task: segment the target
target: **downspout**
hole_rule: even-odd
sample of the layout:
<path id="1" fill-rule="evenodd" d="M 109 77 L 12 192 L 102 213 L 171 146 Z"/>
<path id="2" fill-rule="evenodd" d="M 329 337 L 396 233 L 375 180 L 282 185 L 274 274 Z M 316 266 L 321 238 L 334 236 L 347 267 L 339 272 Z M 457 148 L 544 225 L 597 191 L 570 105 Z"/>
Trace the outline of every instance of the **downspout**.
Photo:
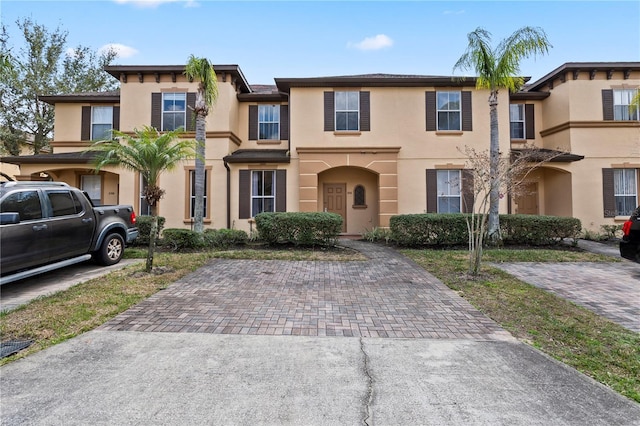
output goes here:
<path id="1" fill-rule="evenodd" d="M 231 195 L 231 183 L 230 181 L 231 177 L 231 173 L 230 169 L 226 160 L 224 160 L 224 167 L 225 167 L 227 171 L 226 175 L 227 175 L 226 183 L 227 197 L 226 215 L 227 217 L 227 229 L 231 229 L 230 209 Z"/>
<path id="2" fill-rule="evenodd" d="M 291 157 L 291 151 L 290 153 L 291 147 L 291 130 L 290 132 L 291 127 L 290 123 L 291 121 L 291 111 L 292 111 L 291 107 L 290 94 L 285 92 L 279 91 L 279 94 L 286 96 L 288 105 L 289 117 L 288 121 L 289 125 L 288 133 L 289 137 L 287 141 L 288 143 L 288 147 L 287 152 L 289 157 Z"/>

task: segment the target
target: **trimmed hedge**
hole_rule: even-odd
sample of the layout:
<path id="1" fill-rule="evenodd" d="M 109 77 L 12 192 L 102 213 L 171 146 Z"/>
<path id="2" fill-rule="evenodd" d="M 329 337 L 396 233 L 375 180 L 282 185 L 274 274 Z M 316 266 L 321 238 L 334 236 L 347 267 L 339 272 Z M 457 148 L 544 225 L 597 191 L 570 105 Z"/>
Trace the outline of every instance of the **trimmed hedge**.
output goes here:
<path id="1" fill-rule="evenodd" d="M 171 228 L 163 230 L 161 244 L 172 249 L 170 250 L 176 251 L 202 248 L 204 247 L 202 235 L 199 234 L 194 231 L 187 229 Z"/>
<path id="2" fill-rule="evenodd" d="M 204 240 L 204 245 L 209 248 L 224 249 L 234 246 L 245 244 L 248 240 L 248 236 L 245 231 L 232 229 L 206 229 L 203 234 Z"/>
<path id="3" fill-rule="evenodd" d="M 468 234 L 466 221 L 470 214 L 414 214 L 393 216 L 390 220 L 391 240 L 399 245 L 408 246 L 433 245 L 468 245 Z M 551 245 L 558 244 L 563 238 L 577 238 L 581 230 L 581 223 L 579 219 L 562 217 L 531 215 L 500 215 L 500 226 L 504 244 L 519 245 Z"/>
<path id="4" fill-rule="evenodd" d="M 138 238 L 134 241 L 133 245 L 138 246 L 149 246 L 149 239 L 151 228 L 151 222 L 152 216 L 145 215 L 141 216 L 136 216 L 136 225 L 138 229 L 139 233 Z M 158 216 L 158 232 L 155 239 L 158 239 L 165 224 L 165 217 Z"/>
<path id="5" fill-rule="evenodd" d="M 339 214 L 324 212 L 278 212 L 274 213 L 261 213 L 255 216 L 257 230 L 261 239 L 269 244 L 284 243 L 291 243 L 297 245 L 322 245 L 327 246 L 335 244 L 342 229 L 342 218 Z"/>

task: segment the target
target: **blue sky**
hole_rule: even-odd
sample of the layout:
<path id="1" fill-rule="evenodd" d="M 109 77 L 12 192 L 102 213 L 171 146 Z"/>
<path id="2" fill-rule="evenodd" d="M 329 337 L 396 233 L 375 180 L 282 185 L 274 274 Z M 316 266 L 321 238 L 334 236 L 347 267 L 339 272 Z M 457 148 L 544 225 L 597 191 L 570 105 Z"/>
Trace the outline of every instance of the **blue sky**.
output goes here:
<path id="1" fill-rule="evenodd" d="M 80 44 L 97 50 L 108 44 L 118 45 L 121 53 L 115 63 L 122 65 L 183 65 L 191 54 L 208 58 L 215 64 L 239 64 L 250 84 L 272 84 L 275 77 L 308 77 L 376 73 L 441 75 L 453 75 L 453 65 L 466 49 L 466 34 L 478 27 L 483 27 L 492 33 L 496 43 L 522 26 L 535 26 L 544 28 L 553 47 L 548 55 L 521 62 L 521 74 L 537 79 L 566 62 L 640 61 L 640 1 L 445 1 L 274 1 L 146 0 L 54 1 L 0 0 L 1 21 L 11 34 L 9 44 L 18 50 L 22 42 L 14 21 L 27 17 L 51 29 L 59 27 L 67 31 L 69 49 Z"/>

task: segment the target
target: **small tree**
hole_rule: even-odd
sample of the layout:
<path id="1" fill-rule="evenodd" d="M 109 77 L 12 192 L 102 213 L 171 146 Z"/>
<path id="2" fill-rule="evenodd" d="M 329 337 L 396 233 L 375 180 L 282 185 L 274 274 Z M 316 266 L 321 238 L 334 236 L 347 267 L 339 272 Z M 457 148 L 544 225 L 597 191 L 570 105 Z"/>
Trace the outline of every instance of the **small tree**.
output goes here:
<path id="1" fill-rule="evenodd" d="M 206 134 L 206 118 L 209 112 L 209 108 L 214 104 L 218 97 L 217 78 L 212 64 L 205 58 L 198 58 L 191 55 L 185 69 L 185 75 L 191 80 L 195 79 L 199 81 L 194 111 L 196 128 L 197 154 L 195 162 L 195 174 L 194 178 L 195 184 L 194 227 L 194 231 L 201 234 L 204 230 L 204 190 L 205 170 L 204 166 Z"/>
<path id="2" fill-rule="evenodd" d="M 158 186 L 158 181 L 161 173 L 175 169 L 182 160 L 192 159 L 196 155 L 194 147 L 196 141 L 179 139 L 182 129 L 161 134 L 154 128 L 146 126 L 141 130 L 134 129 L 134 137 L 119 131 L 113 131 L 116 139 L 96 142 L 87 150 L 97 152 L 95 160 L 96 172 L 108 165 L 120 166 L 132 171 L 138 172 L 147 181 L 147 187 L 142 192 L 151 209 L 152 222 L 149 238 L 149 245 L 146 263 L 146 271 L 151 272 L 152 268 L 158 227 L 157 212 L 157 203 L 163 196 L 165 191 Z"/>
<path id="3" fill-rule="evenodd" d="M 466 167 L 472 171 L 474 178 L 473 197 L 473 206 L 466 206 L 472 212 L 468 217 L 467 222 L 469 255 L 469 264 L 468 273 L 475 277 L 480 273 L 485 239 L 488 233 L 487 226 L 491 206 L 490 195 L 492 193 L 518 195 L 523 191 L 523 183 L 533 171 L 564 152 L 544 150 L 526 144 L 522 149 L 512 151 L 511 159 L 499 155 L 496 168 L 494 171 L 490 150 L 479 151 L 466 145 L 461 151 L 467 158 Z"/>

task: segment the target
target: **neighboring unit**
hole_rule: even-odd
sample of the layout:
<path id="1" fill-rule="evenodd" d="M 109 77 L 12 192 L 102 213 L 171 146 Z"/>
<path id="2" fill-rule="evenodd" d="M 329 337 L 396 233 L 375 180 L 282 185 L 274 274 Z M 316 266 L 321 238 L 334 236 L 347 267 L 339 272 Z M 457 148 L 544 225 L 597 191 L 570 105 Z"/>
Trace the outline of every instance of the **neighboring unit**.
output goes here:
<path id="1" fill-rule="evenodd" d="M 81 190 L 59 182 L 3 182 L 0 187 L 0 284 L 3 284 L 93 258 L 102 265 L 111 265 L 119 262 L 123 255 L 125 244 L 131 243 L 138 235 L 138 230 L 135 226 L 136 218 L 132 206 L 125 205 L 94 207 Z"/>
<path id="2" fill-rule="evenodd" d="M 464 153 L 465 146 L 482 152 L 490 146 L 489 91 L 475 89 L 476 79 L 445 76 L 377 74 L 310 78 L 275 78 L 275 85 L 249 85 L 238 65 L 216 65 L 219 96 L 206 121 L 205 227 L 253 230 L 253 217 L 263 211 L 330 211 L 343 216 L 345 234 L 361 234 L 376 227 L 387 227 L 393 214 L 468 211 L 473 204 L 473 174 Z M 640 62 L 566 63 L 513 95 L 502 89 L 498 96 L 499 142 L 503 154 L 533 146 L 556 154 L 552 160 L 526 176 L 520 194 L 501 194 L 500 213 L 520 213 L 578 217 L 586 229 L 599 231 L 601 225 L 622 224 L 637 205 L 640 162 L 640 125 L 637 112 L 629 106 L 640 85 Z M 111 137 L 110 129 L 130 132 L 147 124 L 164 131 L 185 127 L 185 138 L 195 138 L 192 113 L 198 83 L 184 77 L 184 66 L 108 66 L 105 70 L 120 81 L 119 92 L 68 94 L 41 97 L 55 106 L 55 134 L 52 155 L 4 157 L 2 161 L 20 165 L 20 179 L 33 180 L 42 175 L 78 186 L 89 193 L 95 203 L 132 203 L 140 214 L 150 213 L 141 192 L 146 183 L 138 174 L 110 166 L 95 175 L 91 154 L 84 151 L 93 141 Z M 158 214 L 166 218 L 166 227 L 192 227 L 194 199 L 194 161 L 188 161 L 179 170 L 163 175 L 158 183 L 167 193 L 158 206 Z"/>

